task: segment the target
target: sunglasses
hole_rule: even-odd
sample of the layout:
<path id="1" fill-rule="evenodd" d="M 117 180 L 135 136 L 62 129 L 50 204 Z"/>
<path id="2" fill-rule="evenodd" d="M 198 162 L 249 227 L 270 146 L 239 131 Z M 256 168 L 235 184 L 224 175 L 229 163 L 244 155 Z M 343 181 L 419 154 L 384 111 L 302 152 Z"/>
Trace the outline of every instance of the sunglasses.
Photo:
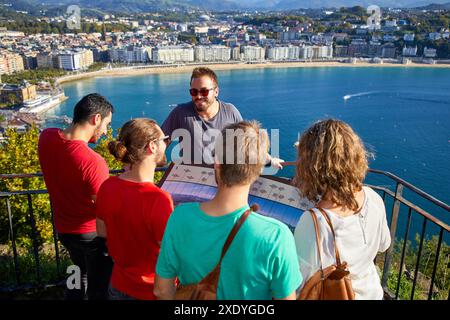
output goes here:
<path id="1" fill-rule="evenodd" d="M 156 142 L 162 141 L 167 142 L 170 138 L 171 137 L 167 135 L 161 138 L 152 140 L 153 141 L 158 141 Z"/>
<path id="2" fill-rule="evenodd" d="M 210 91 L 215 89 L 217 87 L 214 87 L 209 89 L 207 88 L 203 88 L 199 89 L 191 88 L 189 91 L 190 95 L 194 97 L 198 95 L 200 92 L 200 95 L 204 97 L 208 96 Z"/>

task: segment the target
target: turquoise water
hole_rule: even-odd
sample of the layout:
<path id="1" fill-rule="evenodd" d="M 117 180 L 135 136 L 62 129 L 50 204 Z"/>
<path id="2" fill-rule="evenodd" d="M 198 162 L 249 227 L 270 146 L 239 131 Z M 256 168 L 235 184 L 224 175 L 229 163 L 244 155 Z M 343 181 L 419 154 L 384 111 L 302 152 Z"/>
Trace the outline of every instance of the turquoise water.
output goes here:
<path id="1" fill-rule="evenodd" d="M 362 138 L 368 148 L 376 157 L 369 162 L 372 168 L 390 171 L 446 203 L 450 203 L 450 69 L 430 68 L 342 68 L 322 67 L 318 68 L 291 68 L 219 71 L 220 98 L 237 106 L 245 119 L 258 119 L 267 129 L 280 129 L 280 157 L 286 160 L 294 160 L 297 155 L 293 145 L 299 134 L 316 120 L 332 117 L 348 122 Z M 98 92 L 108 98 L 116 108 L 112 123 L 113 128 L 117 128 L 132 117 L 151 117 L 161 124 L 172 108 L 173 104 L 189 101 L 190 97 L 188 92 L 190 73 L 124 77 L 103 77 L 85 80 L 64 85 L 64 90 L 69 99 L 56 109 L 50 111 L 51 114 L 72 116 L 73 105 L 83 96 L 92 92 Z M 293 169 L 287 169 L 282 174 L 292 174 Z"/>

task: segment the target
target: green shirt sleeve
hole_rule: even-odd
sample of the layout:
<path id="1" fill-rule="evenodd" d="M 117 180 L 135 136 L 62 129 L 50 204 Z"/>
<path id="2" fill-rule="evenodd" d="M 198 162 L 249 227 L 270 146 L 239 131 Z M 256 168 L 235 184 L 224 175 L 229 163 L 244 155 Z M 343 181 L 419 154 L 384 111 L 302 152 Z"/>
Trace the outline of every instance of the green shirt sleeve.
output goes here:
<path id="1" fill-rule="evenodd" d="M 297 290 L 302 282 L 302 277 L 299 269 L 299 265 L 296 252 L 294 237 L 288 228 L 282 225 L 279 229 L 272 244 L 273 245 L 273 249 L 269 258 L 270 260 L 271 271 L 272 277 L 270 287 L 272 294 L 272 298 L 281 299 L 286 297 L 296 290 Z"/>
<path id="2" fill-rule="evenodd" d="M 171 279 L 177 276 L 178 270 L 178 261 L 177 256 L 174 249 L 174 236 L 176 233 L 174 219 L 175 210 L 170 217 L 167 223 L 162 242 L 161 247 L 156 266 L 156 274 L 162 278 Z"/>

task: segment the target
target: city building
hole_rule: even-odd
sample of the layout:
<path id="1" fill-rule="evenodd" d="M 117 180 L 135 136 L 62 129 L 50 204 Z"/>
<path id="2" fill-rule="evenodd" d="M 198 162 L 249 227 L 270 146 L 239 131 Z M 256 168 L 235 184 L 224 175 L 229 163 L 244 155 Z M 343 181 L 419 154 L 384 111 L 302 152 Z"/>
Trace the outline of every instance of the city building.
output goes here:
<path id="1" fill-rule="evenodd" d="M 388 58 L 392 59 L 396 58 L 396 48 L 394 44 L 392 43 L 386 43 L 381 46 L 381 57 L 384 58 Z"/>
<path id="2" fill-rule="evenodd" d="M 59 58 L 57 54 L 52 52 L 42 52 L 37 54 L 36 59 L 37 64 L 37 68 L 59 68 Z"/>
<path id="3" fill-rule="evenodd" d="M 0 101 L 3 103 L 15 103 L 19 104 L 27 101 L 35 99 L 37 95 L 36 90 L 36 86 L 28 83 L 29 82 L 24 81 L 21 85 L 17 85 L 3 84 L 0 85 Z"/>
<path id="4" fill-rule="evenodd" d="M 336 45 L 334 48 L 334 57 L 347 57 L 348 55 L 348 46 L 342 45 Z"/>
<path id="5" fill-rule="evenodd" d="M 282 60 L 298 60 L 300 55 L 300 48 L 297 46 L 285 46 L 281 47 L 273 47 L 266 50 L 267 56 L 265 57 L 269 60 L 279 61 Z"/>
<path id="6" fill-rule="evenodd" d="M 213 46 L 198 46 L 194 47 L 194 60 L 198 62 L 226 62 L 231 60 L 231 48 L 225 46 L 219 45 Z"/>
<path id="7" fill-rule="evenodd" d="M 305 45 L 307 46 L 300 47 L 299 54 L 299 58 L 302 59 L 329 59 L 333 57 L 333 48 L 331 45 L 327 46 L 313 46 Z"/>
<path id="8" fill-rule="evenodd" d="M 403 38 L 405 40 L 403 41 L 407 41 L 411 42 L 414 41 L 415 35 L 416 34 L 410 33 L 406 33 Z"/>
<path id="9" fill-rule="evenodd" d="M 24 67 L 23 58 L 18 54 L 7 51 L 0 51 L 0 74 L 11 74 L 15 72 L 23 71 Z"/>
<path id="10" fill-rule="evenodd" d="M 402 51 L 402 55 L 406 57 L 409 57 L 416 56 L 417 52 L 417 46 L 411 47 L 409 47 L 405 46 Z"/>
<path id="11" fill-rule="evenodd" d="M 265 59 L 265 48 L 264 48 L 257 46 L 242 46 L 241 49 L 241 60 L 250 61 L 260 61 Z"/>
<path id="12" fill-rule="evenodd" d="M 365 40 L 361 39 L 353 39 L 351 43 L 348 48 L 348 55 L 352 57 L 367 57 L 369 52 L 369 46 Z"/>
<path id="13" fill-rule="evenodd" d="M 109 59 L 111 62 L 132 63 L 147 63 L 151 61 L 152 51 L 151 47 L 130 45 L 128 46 L 116 47 L 110 48 L 108 53 L 109 55 Z"/>
<path id="14" fill-rule="evenodd" d="M 58 55 L 59 59 L 59 68 L 70 71 L 74 71 L 79 70 L 86 69 L 93 64 L 94 59 L 93 58 L 93 52 L 90 50 L 83 49 L 85 50 L 69 51 L 63 52 Z"/>
<path id="15" fill-rule="evenodd" d="M 241 47 L 237 46 L 231 49 L 231 59 L 237 61 L 241 59 L 240 48 Z"/>
<path id="16" fill-rule="evenodd" d="M 25 54 L 23 55 L 22 56 L 23 60 L 24 68 L 28 70 L 32 70 L 37 68 L 37 55 L 35 54 Z"/>
<path id="17" fill-rule="evenodd" d="M 434 33 L 429 33 L 429 39 L 434 41 L 436 40 L 440 40 L 442 38 L 442 34 L 438 32 L 432 32 Z"/>
<path id="18" fill-rule="evenodd" d="M 194 62 L 194 50 L 192 47 L 182 46 L 163 46 L 161 47 L 157 47 L 153 49 L 152 54 L 152 61 L 155 63 L 163 63 Z"/>
<path id="19" fill-rule="evenodd" d="M 435 48 L 431 48 L 425 47 L 423 51 L 423 56 L 426 58 L 435 58 L 437 55 L 437 50 Z"/>

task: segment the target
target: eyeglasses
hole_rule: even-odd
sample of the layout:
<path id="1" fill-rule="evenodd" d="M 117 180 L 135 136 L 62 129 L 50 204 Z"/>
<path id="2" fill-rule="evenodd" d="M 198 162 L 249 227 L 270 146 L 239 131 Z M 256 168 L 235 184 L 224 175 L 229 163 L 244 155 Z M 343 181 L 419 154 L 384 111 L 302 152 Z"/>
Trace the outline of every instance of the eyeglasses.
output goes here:
<path id="1" fill-rule="evenodd" d="M 155 141 L 160 142 L 158 141 L 162 141 L 167 142 L 170 138 L 171 137 L 167 135 L 161 138 L 152 140 L 152 142 Z"/>
<path id="2" fill-rule="evenodd" d="M 210 91 L 215 89 L 217 87 L 214 87 L 209 89 L 207 88 L 203 88 L 199 89 L 191 88 L 189 91 L 190 95 L 194 97 L 198 95 L 199 93 L 204 97 L 208 96 Z"/>

